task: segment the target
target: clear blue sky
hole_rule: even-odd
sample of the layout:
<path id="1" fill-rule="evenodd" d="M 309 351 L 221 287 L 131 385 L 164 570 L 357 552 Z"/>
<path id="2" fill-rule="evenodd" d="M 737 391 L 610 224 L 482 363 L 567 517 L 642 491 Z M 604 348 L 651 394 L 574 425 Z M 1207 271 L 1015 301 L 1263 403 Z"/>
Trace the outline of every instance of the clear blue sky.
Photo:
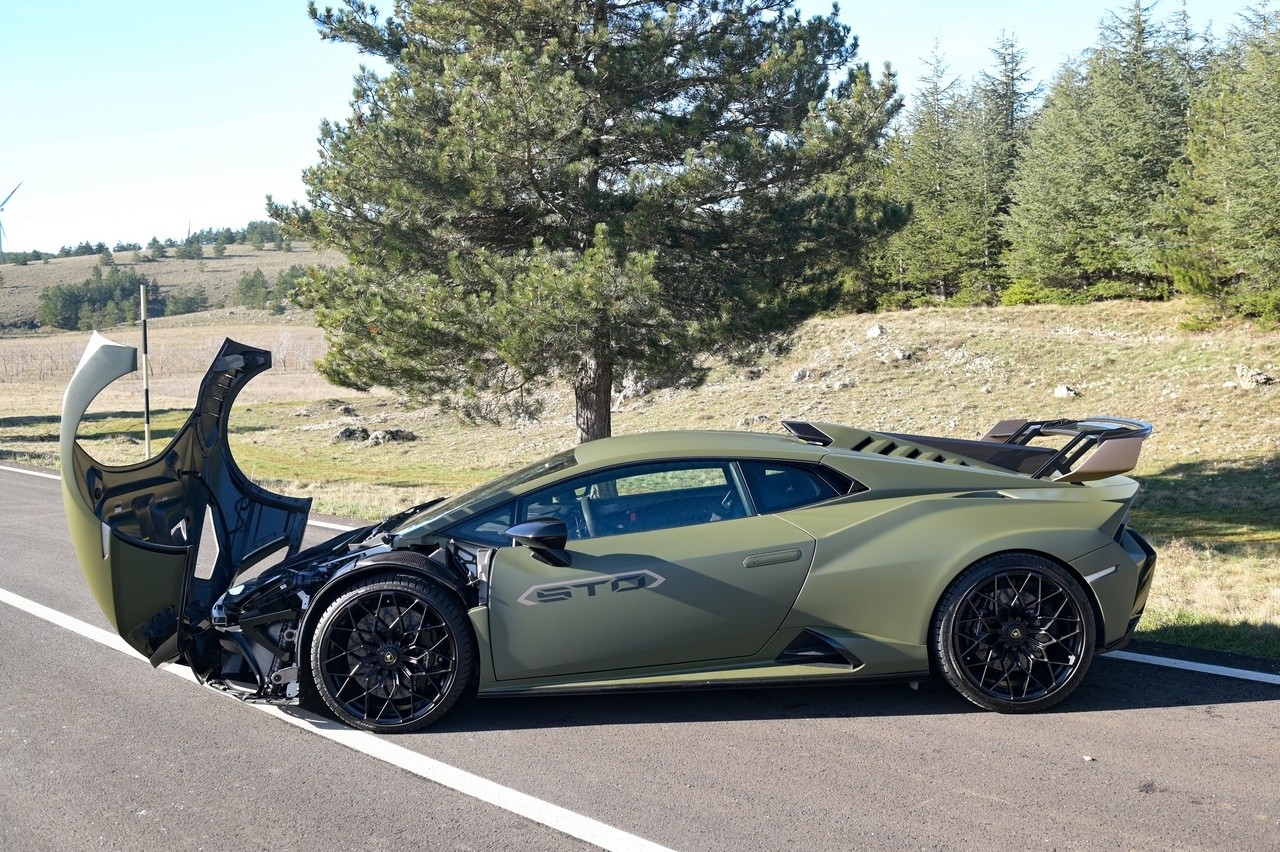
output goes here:
<path id="1" fill-rule="evenodd" d="M 4 249 L 53 251 L 83 241 L 146 243 L 152 236 L 182 238 L 189 228 L 238 227 L 265 216 L 265 195 L 284 201 L 306 198 L 299 173 L 317 160 L 316 134 L 321 118 L 346 119 L 354 74 L 362 59 L 349 47 L 321 42 L 307 16 L 305 0 L 0 0 L 0 200 L 21 180 L 23 184 L 0 217 L 5 227 Z M 1037 79 L 1048 80 L 1059 65 L 1095 43 L 1099 22 L 1108 11 L 1127 8 L 1125 0 L 845 0 L 840 15 L 860 38 L 860 56 L 878 70 L 886 60 L 899 70 L 901 89 L 912 92 L 936 40 L 954 75 L 967 80 L 989 64 L 990 50 L 1003 30 L 1017 37 Z M 1222 35 L 1250 3 L 1243 0 L 1185 0 L 1195 24 Z M 1181 6 L 1178 0 L 1160 0 L 1155 15 L 1165 18 Z M 825 11 L 831 4 L 802 0 L 804 11 Z"/>

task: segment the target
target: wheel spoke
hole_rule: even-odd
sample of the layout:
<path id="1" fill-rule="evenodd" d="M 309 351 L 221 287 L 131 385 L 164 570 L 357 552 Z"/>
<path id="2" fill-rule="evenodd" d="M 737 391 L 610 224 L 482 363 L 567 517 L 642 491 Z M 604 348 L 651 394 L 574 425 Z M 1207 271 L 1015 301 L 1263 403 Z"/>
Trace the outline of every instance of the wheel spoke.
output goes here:
<path id="1" fill-rule="evenodd" d="M 1086 637 L 1083 622 L 1084 615 L 1067 590 L 1051 575 L 1033 568 L 1000 571 L 977 583 L 956 603 L 950 642 L 960 671 L 976 688 L 995 698 L 1016 702 L 1032 701 L 1048 695 L 1068 681 L 1079 666 Z"/>
<path id="2" fill-rule="evenodd" d="M 326 699 L 350 717 L 377 726 L 403 726 L 427 715 L 452 694 L 456 694 L 455 680 L 459 663 L 455 632 L 430 600 L 411 590 L 386 587 L 351 596 L 329 620 L 317 640 L 316 668 Z"/>

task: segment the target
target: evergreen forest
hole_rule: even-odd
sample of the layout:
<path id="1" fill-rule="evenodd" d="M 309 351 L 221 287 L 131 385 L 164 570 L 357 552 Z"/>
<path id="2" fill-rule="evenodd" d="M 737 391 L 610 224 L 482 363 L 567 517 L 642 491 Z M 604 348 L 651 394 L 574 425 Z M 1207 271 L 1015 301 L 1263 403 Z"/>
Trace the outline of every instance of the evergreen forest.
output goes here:
<path id="1" fill-rule="evenodd" d="M 968 84 L 949 75 L 944 57 L 937 53 L 882 149 L 884 191 L 910 210 L 909 224 L 875 244 L 844 280 L 846 306 L 859 310 L 937 303 L 981 304 L 1074 303 L 1114 298 L 1161 299 L 1177 294 L 1205 297 L 1213 315 L 1237 314 L 1280 321 L 1280 217 L 1273 202 L 1280 170 L 1280 14 L 1257 9 L 1244 13 L 1222 39 L 1192 29 L 1185 11 L 1157 19 L 1152 6 L 1135 3 L 1102 22 L 1095 46 L 1059 69 L 1046 84 L 1035 84 L 1015 39 L 1004 38 L 993 48 L 990 68 Z"/>

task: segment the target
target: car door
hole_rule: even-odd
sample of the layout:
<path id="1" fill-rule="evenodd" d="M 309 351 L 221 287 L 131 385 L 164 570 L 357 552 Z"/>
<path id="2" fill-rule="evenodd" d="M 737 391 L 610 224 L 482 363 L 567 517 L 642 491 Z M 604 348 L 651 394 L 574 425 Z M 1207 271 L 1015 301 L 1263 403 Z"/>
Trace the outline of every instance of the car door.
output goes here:
<path id="1" fill-rule="evenodd" d="M 577 478 L 521 500 L 516 521 L 567 512 L 569 566 L 553 566 L 528 547 L 502 547 L 495 555 L 491 576 L 490 625 L 495 675 L 499 681 L 653 666 L 666 666 L 754 655 L 770 638 L 791 609 L 813 561 L 814 539 L 776 516 L 750 514 L 737 467 L 730 461 L 696 462 L 683 461 L 629 466 Z"/>

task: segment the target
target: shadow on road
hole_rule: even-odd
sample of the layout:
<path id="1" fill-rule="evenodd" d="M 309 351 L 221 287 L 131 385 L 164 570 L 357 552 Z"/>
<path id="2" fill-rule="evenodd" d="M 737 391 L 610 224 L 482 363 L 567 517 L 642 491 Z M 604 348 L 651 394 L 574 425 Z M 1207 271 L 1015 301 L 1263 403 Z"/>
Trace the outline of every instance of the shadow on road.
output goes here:
<path id="1" fill-rule="evenodd" d="M 958 696 L 937 677 L 922 681 L 916 691 L 904 683 L 784 688 L 731 689 L 551 697 L 473 699 L 458 708 L 426 731 L 460 732 L 662 723 L 891 717 L 986 713 Z M 1083 685 L 1060 705 L 1043 713 L 1062 714 L 1219 705 L 1270 701 L 1280 703 L 1280 687 L 1102 657 L 1095 660 Z"/>

